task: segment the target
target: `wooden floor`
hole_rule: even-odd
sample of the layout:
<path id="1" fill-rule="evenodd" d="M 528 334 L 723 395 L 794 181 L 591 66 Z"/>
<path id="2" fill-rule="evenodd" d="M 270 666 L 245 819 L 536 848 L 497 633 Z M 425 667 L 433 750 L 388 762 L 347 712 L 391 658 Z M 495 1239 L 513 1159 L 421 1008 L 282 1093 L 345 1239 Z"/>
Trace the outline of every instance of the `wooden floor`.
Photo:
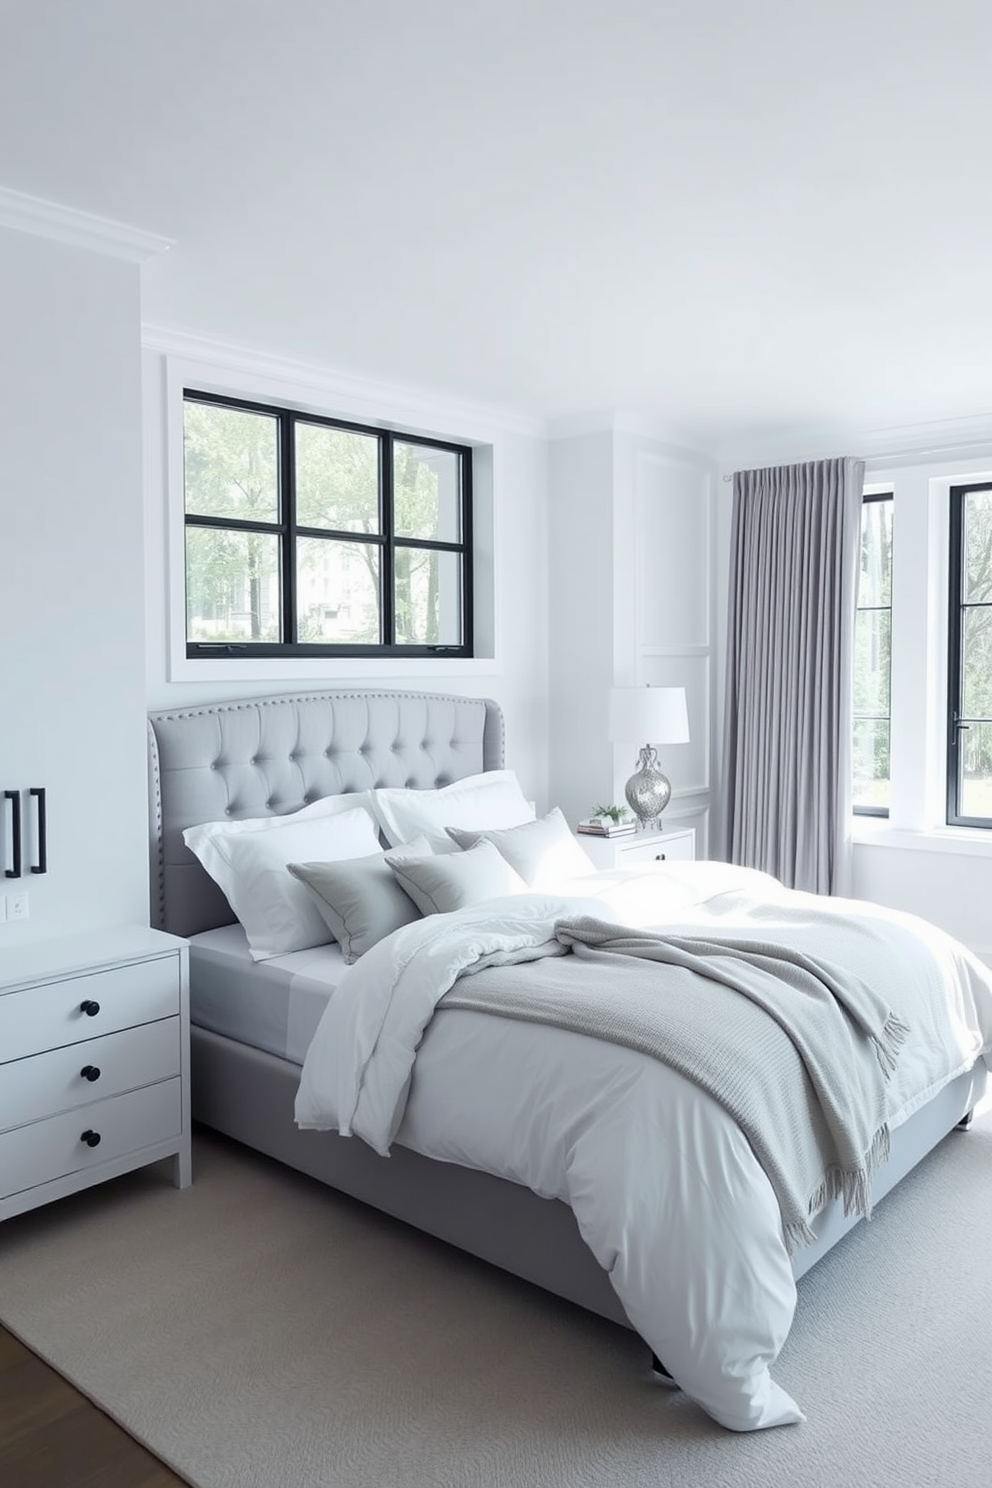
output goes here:
<path id="1" fill-rule="evenodd" d="M 7 1488 L 185 1488 L 185 1480 L 180 1479 L 8 1332 L 0 1326 L 0 1483 Z"/>

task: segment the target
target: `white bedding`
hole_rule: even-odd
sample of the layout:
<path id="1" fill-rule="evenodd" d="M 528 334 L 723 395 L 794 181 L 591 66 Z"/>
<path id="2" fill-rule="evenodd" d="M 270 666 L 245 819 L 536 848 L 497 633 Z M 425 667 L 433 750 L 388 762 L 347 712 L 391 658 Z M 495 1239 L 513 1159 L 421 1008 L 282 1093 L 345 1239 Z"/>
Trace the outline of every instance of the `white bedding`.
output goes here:
<path id="1" fill-rule="evenodd" d="M 635 1051 L 559 1029 L 462 1010 L 433 1011 L 459 972 L 485 963 L 492 953 L 522 957 L 552 936 L 554 920 L 577 913 L 577 899 L 527 895 L 415 923 L 389 937 L 348 970 L 325 1012 L 306 1057 L 296 1106 L 299 1125 L 356 1133 L 382 1153 L 396 1140 L 426 1155 L 491 1171 L 570 1204 L 584 1238 L 612 1282 L 632 1324 L 664 1362 L 685 1392 L 726 1428 L 743 1431 L 803 1420 L 798 1405 L 771 1379 L 770 1369 L 788 1334 L 796 1302 L 795 1282 L 772 1189 L 742 1133 L 720 1107 L 668 1067 Z M 817 899 L 817 905 L 919 928 L 921 958 L 939 966 L 949 996 L 928 1027 L 913 1031 L 889 1085 L 889 1123 L 895 1128 L 948 1080 L 992 1049 L 992 976 L 949 937 L 909 917 L 858 903 Z M 711 923 L 722 894 L 737 889 L 802 901 L 760 873 L 703 863 L 659 865 L 646 872 L 615 872 L 575 881 L 584 908 L 622 923 L 690 926 Z"/>

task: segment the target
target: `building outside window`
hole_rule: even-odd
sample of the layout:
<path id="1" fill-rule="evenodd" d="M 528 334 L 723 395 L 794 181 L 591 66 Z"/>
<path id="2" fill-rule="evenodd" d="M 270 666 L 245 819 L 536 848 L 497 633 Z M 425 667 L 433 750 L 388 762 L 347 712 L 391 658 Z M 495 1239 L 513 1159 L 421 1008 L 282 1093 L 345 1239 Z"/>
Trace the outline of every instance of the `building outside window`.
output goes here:
<path id="1" fill-rule="evenodd" d="M 184 393 L 184 487 L 187 656 L 472 656 L 472 450 L 468 447 L 186 389 Z"/>

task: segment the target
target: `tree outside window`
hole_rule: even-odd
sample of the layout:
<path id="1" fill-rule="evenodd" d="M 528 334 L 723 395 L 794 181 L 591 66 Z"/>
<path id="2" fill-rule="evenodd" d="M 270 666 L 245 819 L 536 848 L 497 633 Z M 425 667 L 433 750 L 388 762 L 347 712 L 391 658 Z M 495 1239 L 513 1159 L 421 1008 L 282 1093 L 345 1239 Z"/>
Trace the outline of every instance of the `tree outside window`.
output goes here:
<path id="1" fill-rule="evenodd" d="M 891 671 L 891 617 L 893 501 L 892 492 L 864 495 L 862 513 L 860 563 L 854 642 L 853 709 L 853 808 L 857 814 L 888 816 L 890 799 Z"/>
<path id="2" fill-rule="evenodd" d="M 186 390 L 184 402 L 187 655 L 471 655 L 471 450 L 466 447 Z"/>

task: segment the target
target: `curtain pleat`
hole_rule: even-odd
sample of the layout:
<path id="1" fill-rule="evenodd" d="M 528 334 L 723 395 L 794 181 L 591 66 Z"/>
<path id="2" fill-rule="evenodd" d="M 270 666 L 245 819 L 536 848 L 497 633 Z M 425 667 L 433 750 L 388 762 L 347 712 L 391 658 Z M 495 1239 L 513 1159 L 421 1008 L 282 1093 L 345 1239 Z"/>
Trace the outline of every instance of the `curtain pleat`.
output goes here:
<path id="1" fill-rule="evenodd" d="M 735 473 L 730 568 L 724 759 L 724 854 L 727 860 L 772 873 L 788 886 L 823 893 L 846 894 L 850 887 L 852 666 L 864 461 L 846 458 Z"/>

